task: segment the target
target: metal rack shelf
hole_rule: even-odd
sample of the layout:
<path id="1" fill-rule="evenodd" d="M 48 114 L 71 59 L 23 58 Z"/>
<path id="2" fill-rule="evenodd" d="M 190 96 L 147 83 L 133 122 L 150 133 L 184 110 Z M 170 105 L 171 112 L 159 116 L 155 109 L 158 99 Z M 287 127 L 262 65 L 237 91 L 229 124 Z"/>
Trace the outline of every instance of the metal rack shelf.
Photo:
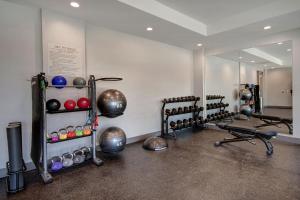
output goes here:
<path id="1" fill-rule="evenodd" d="M 47 114 L 54 114 L 65 113 L 80 112 L 85 111 L 89 111 L 93 109 L 91 108 L 76 108 L 73 110 L 68 110 L 64 109 L 55 111 L 46 111 Z"/>
<path id="2" fill-rule="evenodd" d="M 78 139 L 92 136 L 92 134 L 90 135 L 77 136 L 73 138 L 68 138 L 64 140 L 60 140 L 56 141 L 55 142 L 48 139 L 47 138 L 47 143 L 50 144 L 52 144 L 64 142 L 72 140 L 74 140 Z"/>
<path id="3" fill-rule="evenodd" d="M 43 180 L 45 184 L 53 182 L 53 178 L 48 168 L 47 146 L 50 144 L 59 143 L 85 137 L 91 137 L 92 151 L 92 159 L 94 163 L 98 166 L 104 164 L 102 160 L 96 156 L 96 131 L 94 127 L 90 136 L 89 135 L 53 142 L 47 140 L 47 114 L 51 114 L 68 113 L 77 112 L 88 111 L 88 115 L 91 122 L 94 123 L 97 117 L 96 98 L 96 88 L 95 77 L 91 74 L 88 81 L 88 85 L 83 88 L 88 88 L 88 97 L 91 103 L 91 107 L 86 109 L 77 108 L 73 110 L 46 111 L 46 94 L 47 88 L 56 88 L 52 85 L 47 85 L 47 79 L 44 73 L 41 73 L 36 76 L 32 77 L 31 83 L 32 89 L 32 138 L 31 157 Z M 65 88 L 77 88 L 74 86 L 65 86 Z M 61 89 L 56 90 L 63 90 L 63 88 L 59 88 Z"/>

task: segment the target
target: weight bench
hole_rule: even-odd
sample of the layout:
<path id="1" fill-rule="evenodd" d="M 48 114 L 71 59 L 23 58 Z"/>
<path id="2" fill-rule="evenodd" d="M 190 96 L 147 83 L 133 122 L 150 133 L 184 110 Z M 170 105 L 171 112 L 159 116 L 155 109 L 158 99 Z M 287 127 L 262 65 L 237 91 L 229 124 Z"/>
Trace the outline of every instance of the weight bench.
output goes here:
<path id="1" fill-rule="evenodd" d="M 264 115 L 258 114 L 253 114 L 251 115 L 255 118 L 257 118 L 264 122 L 263 124 L 254 127 L 257 128 L 271 126 L 275 126 L 280 128 L 279 124 L 283 124 L 287 126 L 289 130 L 289 134 L 293 134 L 293 124 L 292 126 L 293 120 L 288 118 L 283 118 L 275 116 Z"/>
<path id="2" fill-rule="evenodd" d="M 246 127 L 241 127 L 224 124 L 217 124 L 217 125 L 220 129 L 227 130 L 230 134 L 234 136 L 234 138 L 225 138 L 225 139 L 221 141 L 217 141 L 215 144 L 217 147 L 225 143 L 230 143 L 235 142 L 246 141 L 250 143 L 255 145 L 254 139 L 258 139 L 262 141 L 265 145 L 267 149 L 266 153 L 268 154 L 266 155 L 272 155 L 273 153 L 273 146 L 271 142 L 270 141 L 273 137 L 277 136 L 277 132 L 273 131 L 267 132 L 262 132 L 255 129 L 250 128 Z"/>

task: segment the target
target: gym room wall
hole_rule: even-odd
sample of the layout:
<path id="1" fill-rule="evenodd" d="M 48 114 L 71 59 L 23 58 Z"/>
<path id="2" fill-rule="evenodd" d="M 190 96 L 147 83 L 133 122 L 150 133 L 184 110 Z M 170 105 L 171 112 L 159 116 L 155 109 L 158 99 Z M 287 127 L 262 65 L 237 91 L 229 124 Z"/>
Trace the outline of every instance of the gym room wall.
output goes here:
<path id="1" fill-rule="evenodd" d="M 206 94 L 217 94 L 224 95 L 225 97 L 224 103 L 229 103 L 229 111 L 236 111 L 238 103 L 237 96 L 237 92 L 239 81 L 239 74 L 238 67 L 239 69 L 238 63 L 233 61 L 214 56 L 207 56 L 206 60 L 205 81 L 205 86 Z"/>
<path id="2" fill-rule="evenodd" d="M 160 131 L 160 126 L 161 120 L 159 115 L 161 107 L 161 100 L 166 97 L 173 97 L 193 94 L 193 56 L 192 51 L 185 50 L 183 49 L 138 37 L 90 25 L 87 25 L 86 32 L 87 74 L 93 74 L 97 77 L 114 76 L 121 77 L 125 80 L 118 82 L 97 82 L 97 94 L 107 89 L 118 89 L 124 93 L 128 101 L 127 108 L 123 116 L 113 119 L 101 118 L 102 125 L 101 129 L 111 126 L 118 126 L 124 130 L 129 138 L 149 133 Z"/>
<path id="3" fill-rule="evenodd" d="M 289 89 L 287 88 L 292 88 L 292 68 L 274 68 L 276 69 L 271 69 L 265 70 L 265 75 L 264 82 L 265 86 L 264 95 L 264 106 L 275 106 L 292 107 L 292 97 Z"/>
<path id="4" fill-rule="evenodd" d="M 23 141 L 23 155 L 26 162 L 30 162 L 31 127 L 31 84 L 30 82 L 31 76 L 41 71 L 42 69 L 41 21 L 40 16 L 40 9 L 18 5 L 4 1 L 0 1 L 0 85 L 2 97 L 0 100 L 0 108 L 1 112 L 0 119 L 0 169 L 5 168 L 5 165 L 8 160 L 6 129 L 7 124 L 12 121 L 22 121 Z M 0 177 L 5 174 L 0 173 Z"/>
<path id="5" fill-rule="evenodd" d="M 114 88 L 123 92 L 127 96 L 128 106 L 123 116 L 113 119 L 101 118 L 102 129 L 111 126 L 118 126 L 125 130 L 128 138 L 154 132 L 160 131 L 160 118 L 161 98 L 188 95 L 193 95 L 193 52 L 188 50 L 130 35 L 108 30 L 90 25 L 86 25 L 86 50 L 87 74 L 93 74 L 97 77 L 112 76 L 118 76 L 125 79 L 120 82 L 97 82 L 98 94 L 105 89 Z M 8 159 L 6 132 L 6 125 L 12 121 L 21 121 L 23 126 L 23 151 L 25 163 L 31 162 L 30 154 L 31 142 L 31 86 L 29 81 L 32 76 L 42 71 L 42 49 L 41 18 L 40 9 L 16 4 L 0 0 L 0 67 L 1 93 L 5 94 L 0 101 L 1 114 L 0 119 L 0 152 L 0 178 L 5 172 L 5 164 Z"/>

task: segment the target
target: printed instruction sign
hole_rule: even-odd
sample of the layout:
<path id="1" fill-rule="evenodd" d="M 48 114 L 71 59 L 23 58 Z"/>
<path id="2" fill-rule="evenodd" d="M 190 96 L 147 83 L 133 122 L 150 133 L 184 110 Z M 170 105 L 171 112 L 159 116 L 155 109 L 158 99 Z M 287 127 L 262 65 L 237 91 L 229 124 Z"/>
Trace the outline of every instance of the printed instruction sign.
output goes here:
<path id="1" fill-rule="evenodd" d="M 69 45 L 59 44 L 49 43 L 48 46 L 48 73 L 52 75 L 56 75 L 75 76 L 82 76 L 84 73 L 83 65 L 82 60 L 82 52 L 81 48 L 68 46 Z"/>

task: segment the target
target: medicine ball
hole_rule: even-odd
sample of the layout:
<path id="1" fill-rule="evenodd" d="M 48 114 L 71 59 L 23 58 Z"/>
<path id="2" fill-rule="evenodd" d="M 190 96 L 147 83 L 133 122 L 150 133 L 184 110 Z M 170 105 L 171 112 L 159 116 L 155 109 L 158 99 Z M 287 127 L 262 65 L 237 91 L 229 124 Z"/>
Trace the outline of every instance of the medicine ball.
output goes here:
<path id="1" fill-rule="evenodd" d="M 86 84 L 86 80 L 84 78 L 80 77 L 75 77 L 77 78 L 73 79 L 73 84 L 76 88 L 80 89 L 84 88 L 84 87 Z"/>
<path id="2" fill-rule="evenodd" d="M 249 105 L 245 104 L 243 105 L 241 105 L 240 109 L 240 113 L 247 116 L 248 117 L 250 117 L 252 114 L 252 109 Z"/>
<path id="3" fill-rule="evenodd" d="M 74 110 L 76 106 L 76 102 L 74 100 L 70 99 L 66 101 L 65 100 L 64 106 L 66 110 Z"/>
<path id="4" fill-rule="evenodd" d="M 56 88 L 60 89 L 67 85 L 67 80 L 62 76 L 54 76 L 52 80 L 52 86 L 53 84 Z"/>
<path id="5" fill-rule="evenodd" d="M 97 106 L 103 116 L 109 117 L 112 118 L 116 117 L 122 114 L 126 108 L 127 104 L 127 102 L 126 98 L 123 93 L 117 90 L 112 89 L 104 91 L 98 98 L 97 105 Z"/>
<path id="6" fill-rule="evenodd" d="M 125 132 L 121 129 L 117 127 L 111 127 L 107 129 L 101 134 L 99 143 L 101 148 L 102 152 L 107 153 L 111 153 L 113 154 L 121 151 L 124 150 L 126 143 L 126 136 Z"/>
<path id="7" fill-rule="evenodd" d="M 242 100 L 250 100 L 252 96 L 252 94 L 250 90 L 248 89 L 241 89 L 240 94 L 241 101 Z"/>
<path id="8" fill-rule="evenodd" d="M 90 102 L 88 98 L 83 97 L 79 99 L 78 98 L 77 105 L 80 109 L 81 108 L 86 109 L 84 108 L 89 108 L 90 106 Z"/>
<path id="9" fill-rule="evenodd" d="M 60 109 L 61 105 L 61 103 L 56 99 L 51 99 L 47 101 L 46 104 L 46 109 L 49 111 L 56 111 Z"/>

